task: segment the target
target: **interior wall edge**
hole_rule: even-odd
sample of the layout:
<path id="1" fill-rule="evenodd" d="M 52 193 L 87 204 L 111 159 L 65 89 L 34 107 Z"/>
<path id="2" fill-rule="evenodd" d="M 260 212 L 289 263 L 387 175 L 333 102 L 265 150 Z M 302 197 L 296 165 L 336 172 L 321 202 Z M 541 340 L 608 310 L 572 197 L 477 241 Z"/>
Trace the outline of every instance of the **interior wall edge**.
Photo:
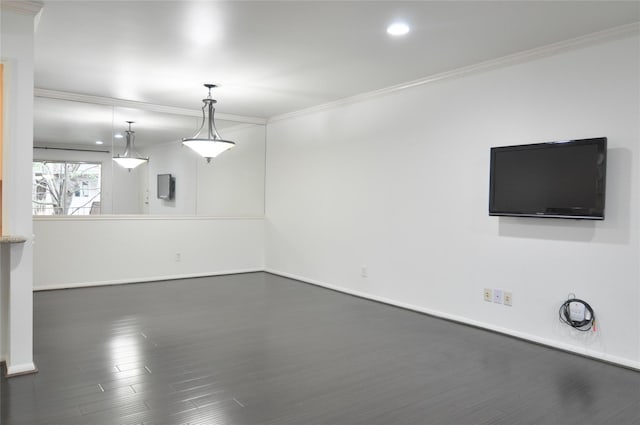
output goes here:
<path id="1" fill-rule="evenodd" d="M 34 292 L 56 290 L 81 288 L 105 286 L 155 282 L 182 279 L 228 275 L 243 274 L 248 273 L 263 272 L 263 268 L 257 268 L 253 269 L 241 269 L 217 271 L 213 272 L 194 273 L 171 275 L 164 275 L 147 277 L 120 279 L 104 281 L 80 282 L 74 283 L 52 284 L 47 284 L 34 287 Z"/>
<path id="2" fill-rule="evenodd" d="M 573 345 L 563 344 L 553 340 L 493 325 L 464 317 L 394 300 L 386 297 L 382 297 L 359 291 L 355 291 L 345 287 L 269 268 L 265 268 L 265 272 L 284 277 L 365 299 L 424 314 L 438 318 L 490 331 L 573 354 L 631 369 L 640 372 L 640 362 L 591 350 L 587 348 L 581 349 Z"/>

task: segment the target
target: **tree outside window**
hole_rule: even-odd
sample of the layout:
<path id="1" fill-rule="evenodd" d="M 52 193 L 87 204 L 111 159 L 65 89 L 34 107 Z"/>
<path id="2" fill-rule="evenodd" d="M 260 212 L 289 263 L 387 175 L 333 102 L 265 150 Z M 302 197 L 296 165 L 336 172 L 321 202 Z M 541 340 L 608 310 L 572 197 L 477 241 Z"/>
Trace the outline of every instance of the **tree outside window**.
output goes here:
<path id="1" fill-rule="evenodd" d="M 100 214 L 101 174 L 101 163 L 93 163 L 62 161 L 33 161 L 32 211 L 33 215 L 79 215 Z"/>

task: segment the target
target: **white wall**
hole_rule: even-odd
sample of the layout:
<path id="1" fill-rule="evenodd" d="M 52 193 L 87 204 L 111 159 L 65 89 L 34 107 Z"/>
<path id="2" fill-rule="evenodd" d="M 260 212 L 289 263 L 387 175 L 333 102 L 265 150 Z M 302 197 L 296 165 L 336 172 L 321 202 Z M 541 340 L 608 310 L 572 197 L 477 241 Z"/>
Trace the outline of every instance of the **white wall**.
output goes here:
<path id="1" fill-rule="evenodd" d="M 101 204 L 102 208 L 102 214 L 140 214 L 144 213 L 144 200 L 141 196 L 140 191 L 140 186 L 144 180 L 148 170 L 148 164 L 144 163 L 131 170 L 128 170 L 118 165 L 109 157 L 103 164 L 103 192 L 105 197 Z"/>
<path id="2" fill-rule="evenodd" d="M 241 125 L 234 128 L 228 128 L 224 130 L 224 138 L 234 141 L 236 146 L 208 163 L 200 158 L 197 162 L 197 215 L 226 217 L 251 216 L 264 216 L 265 160 L 265 125 Z"/>
<path id="3" fill-rule="evenodd" d="M 266 242 L 266 266 L 269 271 L 454 319 L 631 366 L 640 368 L 640 331 L 638 166 L 640 131 L 640 39 L 635 35 L 501 68 L 451 78 L 340 107 L 270 122 L 267 131 Z M 488 217 L 489 147 L 598 136 L 609 137 L 606 220 L 601 222 Z M 592 304 L 599 320 L 597 333 L 581 334 L 558 323 L 557 309 L 571 291 Z M 484 287 L 513 291 L 513 308 L 482 301 Z M 369 278 L 360 277 L 362 265 L 367 265 Z"/>
<path id="4" fill-rule="evenodd" d="M 113 217 L 91 217 L 71 219 L 47 217 L 33 219 L 36 238 L 35 248 L 34 289 L 42 289 L 147 281 L 263 270 L 264 266 L 263 218 L 235 218 L 225 219 L 189 217 Z M 180 253 L 180 261 L 176 261 L 176 253 Z"/>
<path id="5" fill-rule="evenodd" d="M 38 158 L 99 160 L 103 162 L 104 187 L 107 207 L 103 214 L 127 212 L 125 206 L 134 212 L 143 211 L 151 215 L 86 217 L 34 217 L 35 250 L 34 289 L 42 289 L 131 282 L 263 270 L 264 266 L 263 220 L 264 206 L 265 128 L 261 125 L 244 125 L 224 130 L 224 135 L 238 145 L 207 164 L 205 160 L 178 142 L 162 145 L 144 152 L 151 160 L 130 173 L 111 164 L 110 155 L 64 151 L 38 151 Z M 164 201 L 156 198 L 156 174 L 171 173 L 176 179 L 176 196 L 174 201 Z M 148 183 L 149 205 L 142 205 Z M 176 252 L 181 254 L 181 262 L 175 261 Z"/>
<path id="6" fill-rule="evenodd" d="M 5 93 L 3 164 L 3 234 L 27 237 L 25 244 L 14 244 L 2 250 L 2 267 L 10 270 L 2 269 L 2 293 L 8 296 L 2 299 L 2 314 L 3 346 L 0 352 L 6 361 L 8 374 L 34 371 L 32 352 L 33 342 L 33 299 L 32 295 L 33 281 L 33 257 L 31 207 L 31 175 L 33 128 L 34 17 L 29 14 L 22 14 L 0 7 L 0 59 L 5 65 Z"/>

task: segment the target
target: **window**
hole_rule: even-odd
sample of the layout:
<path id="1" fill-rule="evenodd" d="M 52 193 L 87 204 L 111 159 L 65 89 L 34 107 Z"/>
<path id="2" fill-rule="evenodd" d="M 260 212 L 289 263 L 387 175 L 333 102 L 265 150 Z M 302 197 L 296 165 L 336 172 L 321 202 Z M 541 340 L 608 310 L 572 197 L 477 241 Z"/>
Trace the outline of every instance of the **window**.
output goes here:
<path id="1" fill-rule="evenodd" d="M 101 163 L 93 163 L 62 161 L 33 161 L 32 215 L 79 215 L 100 214 L 101 174 Z"/>

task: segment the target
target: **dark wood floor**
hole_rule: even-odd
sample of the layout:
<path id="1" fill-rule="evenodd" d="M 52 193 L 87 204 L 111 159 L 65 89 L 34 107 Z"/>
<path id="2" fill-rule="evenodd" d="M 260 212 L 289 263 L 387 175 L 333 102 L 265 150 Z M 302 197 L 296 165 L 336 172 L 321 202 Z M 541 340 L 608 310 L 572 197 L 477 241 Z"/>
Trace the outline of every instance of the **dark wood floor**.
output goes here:
<path id="1" fill-rule="evenodd" d="M 193 424 L 262 424 L 277 425 L 382 424 L 512 424 L 640 424 L 640 373 L 575 356 L 500 335 L 357 298 L 264 273 L 35 293 L 35 360 L 40 373 L 2 380 L 2 425 Z"/>

